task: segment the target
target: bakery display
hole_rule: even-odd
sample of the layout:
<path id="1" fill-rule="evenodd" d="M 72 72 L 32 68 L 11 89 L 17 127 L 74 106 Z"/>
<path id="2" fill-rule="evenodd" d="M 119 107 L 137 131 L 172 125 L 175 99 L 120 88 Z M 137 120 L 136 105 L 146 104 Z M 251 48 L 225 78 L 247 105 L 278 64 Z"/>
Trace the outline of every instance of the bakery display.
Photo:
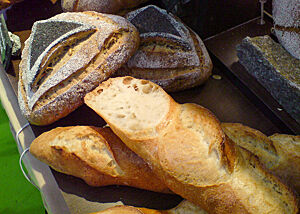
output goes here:
<path id="1" fill-rule="evenodd" d="M 132 9 L 145 1 L 121 1 L 61 0 L 64 11 L 94 10 L 101 8 L 110 13 L 128 14 L 124 17 L 90 12 L 63 13 L 49 19 L 61 6 L 41 11 L 32 29 L 30 37 L 26 42 L 18 72 L 19 58 L 13 58 L 15 74 L 19 73 L 19 104 L 23 113 L 32 125 L 27 129 L 31 128 L 37 137 L 31 144 L 29 158 L 42 165 L 46 170 L 37 170 L 46 180 L 37 177 L 42 196 L 49 208 L 49 213 L 55 213 L 51 208 L 68 210 L 72 213 L 89 213 L 122 203 L 135 207 L 123 206 L 115 207 L 99 213 L 248 213 L 298 213 L 297 201 L 293 189 L 299 192 L 298 175 L 298 136 L 277 134 L 270 134 L 286 131 L 252 105 L 252 101 L 241 94 L 235 83 L 216 61 L 215 78 L 209 78 L 212 72 L 212 62 L 204 44 L 197 34 L 203 35 L 196 25 L 210 15 L 192 21 L 192 16 L 197 16 L 196 9 L 183 14 L 177 13 L 184 22 L 170 12 L 153 5 Z M 218 52 L 228 57 L 226 50 L 231 48 L 227 35 L 236 41 L 241 41 L 235 33 L 250 30 L 243 25 L 236 30 L 229 29 L 220 42 Z M 262 61 L 267 70 L 272 67 L 259 57 L 268 58 L 273 49 L 265 46 L 267 39 L 262 44 L 250 64 Z M 292 60 L 283 66 L 274 66 L 275 70 L 286 75 L 281 70 L 287 68 L 297 73 L 297 62 L 282 48 L 283 54 L 277 54 L 282 58 Z M 223 121 L 236 121 L 246 124 L 251 124 L 270 136 L 240 124 L 220 123 L 219 119 Z M 57 194 L 52 201 L 54 190 L 62 193 L 62 198 L 66 199 L 66 205 L 57 206 Z M 202 36 L 213 58 L 220 59 L 213 51 L 208 41 L 217 42 L 213 38 Z M 176 6 L 180 10 L 203 4 L 196 1 L 183 5 L 183 1 Z M 14 31 L 30 26 L 29 19 L 13 27 Z M 60 120 L 82 104 L 86 94 L 86 104 L 64 119 Z M 22 44 L 30 33 L 19 32 Z M 111 128 L 101 128 L 107 120 Z M 292 78 L 287 80 L 289 88 L 293 86 Z M 12 78 L 7 74 L 12 85 L 18 77 Z M 93 108 L 102 118 L 96 116 L 88 106 Z M 55 170 L 50 170 L 38 160 L 44 162 Z M 290 106 L 298 102 L 291 98 Z M 249 43 L 242 48 L 251 50 Z M 191 104 L 185 102 L 194 102 L 207 107 Z M 31 140 L 24 143 L 26 149 L 30 144 Z M 185 200 L 176 207 L 182 196 Z M 282 62 L 273 57 L 275 64 Z M 258 55 L 266 50 L 266 56 Z M 282 89 L 289 90 L 284 83 Z M 164 92 L 182 92 L 168 94 Z M 160 2 L 153 2 L 161 7 Z M 30 177 L 35 178 L 29 170 Z M 28 5 L 38 5 L 32 2 Z M 200 87 L 194 87 L 207 82 Z M 249 31 L 249 35 L 256 35 Z M 283 30 L 293 29 L 288 27 Z"/>
<path id="2" fill-rule="evenodd" d="M 130 58 L 137 48 L 139 43 L 139 37 L 136 28 L 125 19 L 119 16 L 101 14 L 94 12 L 81 12 L 76 13 L 65 13 L 59 14 L 47 20 L 39 21 L 34 23 L 30 37 L 26 42 L 22 54 L 22 59 L 20 66 L 18 89 L 18 99 L 21 110 L 30 123 L 37 125 L 45 125 L 50 124 L 67 115 L 78 107 L 83 104 L 83 96 L 88 92 L 95 88 L 99 83 L 107 78 L 113 73 Z"/>
<path id="3" fill-rule="evenodd" d="M 277 43 L 268 36 L 259 36 L 254 38 L 246 37 L 237 47 L 237 55 L 241 64 L 246 68 L 248 72 L 256 78 L 278 102 L 299 124 L 300 120 L 300 60 L 293 57 L 279 44 Z"/>
<path id="4" fill-rule="evenodd" d="M 116 14 L 122 10 L 126 9 L 133 8 L 149 0 L 133 0 L 135 1 L 129 0 L 62 0 L 61 3 L 62 9 L 67 12 L 88 11 L 94 11 L 102 13 Z"/>
<path id="5" fill-rule="evenodd" d="M 272 12 L 274 23 L 274 29 L 276 36 L 280 42 L 283 46 L 291 55 L 300 60 L 300 5 L 298 0 L 272 0 L 273 8 L 273 14 Z"/>
<path id="6" fill-rule="evenodd" d="M 194 87 L 201 84 L 207 80 L 211 73 L 212 69 L 212 63 L 208 53 L 202 41 L 196 33 L 187 27 L 176 17 L 164 10 L 153 5 L 150 5 L 131 12 L 124 16 L 140 31 L 140 45 L 138 50 L 130 59 L 116 74 L 119 76 L 132 76 L 138 78 L 151 80 L 159 85 L 169 92 L 178 91 Z"/>
<path id="7" fill-rule="evenodd" d="M 275 134 L 268 137 L 259 131 L 244 125 L 235 123 L 223 123 L 222 127 L 227 136 L 231 139 L 238 145 L 246 149 L 258 157 L 261 163 L 271 172 L 275 175 L 279 177 L 284 181 L 289 184 L 300 194 L 300 135 L 296 136 L 283 134 Z"/>
<path id="8" fill-rule="evenodd" d="M 210 111 L 196 104 L 178 104 L 159 86 L 149 81 L 136 79 L 132 77 L 121 77 L 117 78 L 111 78 L 101 84 L 94 90 L 86 95 L 84 99 L 85 103 L 95 111 L 105 120 L 116 135 L 134 152 L 146 161 L 155 174 L 165 183 L 170 190 L 204 209 L 210 213 L 298 213 L 296 197 L 289 188 L 279 181 L 276 177 L 265 171 L 256 157 L 246 150 L 238 149 L 222 130 L 220 122 Z"/>
<path id="9" fill-rule="evenodd" d="M 100 128 L 88 126 L 75 126 L 71 127 L 58 127 L 42 134 L 33 141 L 30 147 L 30 152 L 38 159 L 44 162 L 57 171 L 77 177 L 82 178 L 88 185 L 95 186 L 122 185 L 130 186 L 157 192 L 168 193 L 172 193 L 153 173 L 146 163 L 139 157 L 125 146 L 119 138 L 108 128 Z"/>

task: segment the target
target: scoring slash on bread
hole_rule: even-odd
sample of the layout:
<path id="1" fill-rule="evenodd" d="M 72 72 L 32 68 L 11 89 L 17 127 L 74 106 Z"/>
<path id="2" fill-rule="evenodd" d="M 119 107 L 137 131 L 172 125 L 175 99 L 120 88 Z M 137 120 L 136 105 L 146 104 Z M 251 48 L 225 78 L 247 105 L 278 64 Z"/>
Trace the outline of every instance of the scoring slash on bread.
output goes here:
<path id="1" fill-rule="evenodd" d="M 125 19 L 118 16 L 102 14 L 94 12 L 83 12 L 81 13 L 63 13 L 55 16 L 47 20 L 35 22 L 33 26 L 31 35 L 25 44 L 20 65 L 20 70 L 18 88 L 18 99 L 21 110 L 30 123 L 37 125 L 46 125 L 54 122 L 70 113 L 83 103 L 83 96 L 88 92 L 95 88 L 99 83 L 107 78 L 129 59 L 136 50 L 139 43 L 139 36 L 136 28 Z"/>
<path id="2" fill-rule="evenodd" d="M 270 172 L 279 177 L 284 181 L 291 185 L 300 194 L 300 136 L 295 136 L 283 134 L 275 134 L 268 137 L 259 131 L 244 125 L 236 123 L 223 123 L 222 127 L 225 133 L 238 145 L 246 149 L 258 157 L 260 161 Z"/>
<path id="3" fill-rule="evenodd" d="M 159 180 L 144 161 L 129 149 L 122 142 L 109 128 L 99 128 L 88 126 L 74 126 L 72 127 L 58 127 L 42 134 L 33 141 L 30 147 L 30 152 L 38 159 L 47 164 L 57 171 L 83 179 L 88 185 L 95 186 L 120 185 L 125 185 L 148 190 L 165 193 L 171 193 L 164 183 Z"/>
<path id="4" fill-rule="evenodd" d="M 149 0 L 62 0 L 61 3 L 62 9 L 67 12 L 89 11 L 97 11 L 95 12 L 114 14 L 119 12 L 121 10 L 132 8 L 133 8 Z"/>
<path id="5" fill-rule="evenodd" d="M 272 12 L 274 23 L 274 30 L 277 37 L 279 41 L 283 46 L 291 55 L 300 60 L 300 4 L 299 0 L 273 0 L 272 2 L 273 8 Z"/>
<path id="6" fill-rule="evenodd" d="M 246 150 L 238 149 L 222 130 L 220 123 L 211 112 L 204 108 L 195 104 L 178 104 L 159 86 L 147 80 L 141 80 L 130 77 L 111 78 L 102 83 L 94 90 L 86 95 L 84 99 L 85 103 L 100 115 L 109 125 L 115 134 L 133 151 L 147 162 L 153 171 L 173 192 L 198 205 L 209 213 L 298 213 L 296 198 L 289 188 L 283 184 L 274 176 L 265 171 L 255 156 Z"/>
<path id="7" fill-rule="evenodd" d="M 153 5 L 150 5 L 131 12 L 124 16 L 140 31 L 140 45 L 136 53 L 130 59 L 116 74 L 119 76 L 131 76 L 152 81 L 159 85 L 168 92 L 178 91 L 194 87 L 201 84 L 207 80 L 211 73 L 212 67 L 212 63 L 208 53 L 202 41 L 197 34 L 187 27 L 176 17 L 164 10 Z"/>

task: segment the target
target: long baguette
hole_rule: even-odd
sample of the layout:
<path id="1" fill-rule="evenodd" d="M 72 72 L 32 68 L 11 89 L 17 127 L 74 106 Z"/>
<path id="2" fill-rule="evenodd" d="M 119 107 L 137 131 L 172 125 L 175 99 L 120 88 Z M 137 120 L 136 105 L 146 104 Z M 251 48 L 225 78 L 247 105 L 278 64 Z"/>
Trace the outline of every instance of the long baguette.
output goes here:
<path id="1" fill-rule="evenodd" d="M 88 184 L 92 186 L 125 185 L 153 191 L 167 193 L 172 193 L 152 172 L 146 163 L 139 157 L 125 146 L 117 136 L 108 128 L 99 128 L 87 126 L 74 126 L 72 127 L 58 127 L 42 134 L 33 141 L 30 147 L 30 151 L 36 158 L 49 165 L 57 171 L 78 177 L 82 179 Z"/>
<path id="2" fill-rule="evenodd" d="M 112 207 L 102 211 L 96 212 L 90 214 L 118 214 L 122 213 L 131 214 L 207 214 L 204 210 L 195 205 L 188 201 L 184 200 L 183 201 L 173 208 L 168 210 L 157 210 L 145 208 L 135 207 L 123 205 Z"/>
<path id="3" fill-rule="evenodd" d="M 298 210 L 295 195 L 274 176 L 264 171 L 257 159 L 246 150 L 239 150 L 225 135 L 219 122 L 211 112 L 200 106 L 193 104 L 185 104 L 181 105 L 177 103 L 157 85 L 149 81 L 136 79 L 131 77 L 122 77 L 118 78 L 112 78 L 100 84 L 96 89 L 85 96 L 85 103 L 98 113 L 129 148 L 141 157 L 149 164 L 153 171 L 173 192 L 198 205 L 210 213 L 297 213 Z"/>
<path id="4" fill-rule="evenodd" d="M 275 134 L 268 137 L 259 131 L 244 125 L 236 123 L 223 123 L 222 127 L 225 133 L 238 145 L 246 149 L 251 152 L 258 157 L 261 163 L 274 174 L 279 177 L 284 181 L 293 186 L 296 191 L 300 194 L 300 136 L 295 136 L 283 134 Z"/>

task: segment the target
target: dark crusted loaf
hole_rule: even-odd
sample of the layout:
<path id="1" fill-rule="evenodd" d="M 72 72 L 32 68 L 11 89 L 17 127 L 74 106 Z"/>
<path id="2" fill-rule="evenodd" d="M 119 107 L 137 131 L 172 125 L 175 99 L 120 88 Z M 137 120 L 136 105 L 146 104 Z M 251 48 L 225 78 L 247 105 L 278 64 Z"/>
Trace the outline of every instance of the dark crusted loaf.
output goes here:
<path id="1" fill-rule="evenodd" d="M 33 27 L 31 35 L 25 44 L 20 65 L 20 72 L 18 88 L 18 99 L 21 110 L 30 123 L 38 125 L 46 125 L 54 122 L 70 113 L 82 104 L 84 95 L 96 87 L 99 83 L 107 78 L 129 59 L 138 47 L 139 41 L 138 33 L 135 27 L 122 17 L 111 15 L 106 15 L 94 12 L 84 12 L 82 13 L 62 13 L 50 19 L 36 22 Z"/>
<path id="2" fill-rule="evenodd" d="M 273 0 L 273 13 L 274 27 L 276 35 L 279 41 L 283 46 L 291 55 L 300 60 L 300 4 L 299 0 Z"/>
<path id="3" fill-rule="evenodd" d="M 140 33 L 140 37 L 141 41 L 140 46 L 136 53 L 131 58 L 117 73 L 120 76 L 132 76 L 138 78 L 150 80 L 161 86 L 165 90 L 169 92 L 182 90 L 196 86 L 203 83 L 210 76 L 212 68 L 212 63 L 207 51 L 202 41 L 196 33 L 186 27 L 180 20 L 164 10 L 152 5 L 150 5 L 131 12 L 125 16 L 132 24 L 136 26 Z"/>
<path id="4" fill-rule="evenodd" d="M 264 36 L 260 37 L 256 37 L 252 38 L 246 37 L 237 48 L 237 53 L 240 63 L 246 68 L 248 72 L 256 78 L 271 94 L 296 121 L 300 122 L 300 60 L 293 57 L 279 44 L 275 42 L 268 36 Z"/>

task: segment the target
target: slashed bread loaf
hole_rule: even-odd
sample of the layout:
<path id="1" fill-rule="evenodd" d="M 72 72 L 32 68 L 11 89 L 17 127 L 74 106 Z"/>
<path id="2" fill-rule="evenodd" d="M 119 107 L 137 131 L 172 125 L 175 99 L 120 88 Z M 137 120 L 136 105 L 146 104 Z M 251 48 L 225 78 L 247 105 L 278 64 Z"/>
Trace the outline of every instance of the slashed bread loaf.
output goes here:
<path id="1" fill-rule="evenodd" d="M 162 181 L 159 180 L 144 161 L 124 145 L 120 139 L 108 128 L 99 128 L 87 126 L 73 126 L 71 127 L 58 127 L 42 134 L 33 141 L 30 147 L 30 152 L 38 159 L 47 164 L 57 171 L 78 177 L 82 179 L 88 184 L 92 186 L 125 185 L 153 191 L 167 193 L 171 193 Z"/>
<path id="2" fill-rule="evenodd" d="M 275 33 L 279 41 L 283 46 L 291 55 L 300 60 L 300 4 L 299 0 L 273 0 L 272 3 L 273 8 L 272 12 L 274 23 L 274 27 Z"/>
<path id="3" fill-rule="evenodd" d="M 176 17 L 164 10 L 154 5 L 150 5 L 131 12 L 124 16 L 140 31 L 140 45 L 138 50 L 130 59 L 116 74 L 120 76 L 132 76 L 138 78 L 150 80 L 158 84 L 165 90 L 169 92 L 178 91 L 193 87 L 201 84 L 207 80 L 211 73 L 212 67 L 212 63 L 208 53 L 202 41 L 196 33 L 187 27 Z"/>
<path id="4" fill-rule="evenodd" d="M 90 214 L 118 214 L 122 213 L 135 214 L 207 214 L 204 210 L 197 206 L 186 200 L 183 200 L 183 201 L 173 208 L 168 210 L 156 210 L 145 208 L 135 207 L 123 205 L 121 205 L 109 208 L 102 211 L 96 212 Z"/>
<path id="5" fill-rule="evenodd" d="M 300 194 L 300 136 L 296 136 L 283 134 L 275 134 L 268 137 L 259 131 L 244 125 L 237 123 L 223 123 L 222 127 L 225 133 L 238 145 L 246 149 L 251 152 L 258 157 L 261 163 L 274 174 L 279 177 L 285 182 L 289 184 Z"/>
<path id="6" fill-rule="evenodd" d="M 67 12 L 90 11 L 97 11 L 95 12 L 114 14 L 118 13 L 120 10 L 132 8 L 137 6 L 149 0 L 62 0 L 61 3 L 62 9 Z"/>
<path id="7" fill-rule="evenodd" d="M 246 150 L 238 149 L 222 130 L 220 123 L 212 113 L 206 109 L 195 104 L 178 104 L 159 86 L 147 80 L 141 80 L 129 77 L 110 78 L 84 97 L 85 103 L 98 113 L 129 148 L 145 160 L 150 166 L 153 171 L 172 191 L 202 208 L 210 213 L 298 213 L 296 199 L 293 193 L 274 176 L 265 171 L 255 156 Z"/>
<path id="8" fill-rule="evenodd" d="M 125 19 L 121 17 L 112 15 L 106 15 L 94 12 L 84 12 L 80 13 L 63 13 L 46 20 L 34 22 L 31 35 L 25 44 L 20 65 L 20 69 L 18 89 L 18 99 L 21 110 L 30 123 L 37 125 L 46 125 L 54 122 L 70 113 L 83 103 L 83 96 L 97 86 L 102 81 L 106 79 L 131 57 L 137 48 L 139 43 L 139 37 L 136 28 Z"/>

